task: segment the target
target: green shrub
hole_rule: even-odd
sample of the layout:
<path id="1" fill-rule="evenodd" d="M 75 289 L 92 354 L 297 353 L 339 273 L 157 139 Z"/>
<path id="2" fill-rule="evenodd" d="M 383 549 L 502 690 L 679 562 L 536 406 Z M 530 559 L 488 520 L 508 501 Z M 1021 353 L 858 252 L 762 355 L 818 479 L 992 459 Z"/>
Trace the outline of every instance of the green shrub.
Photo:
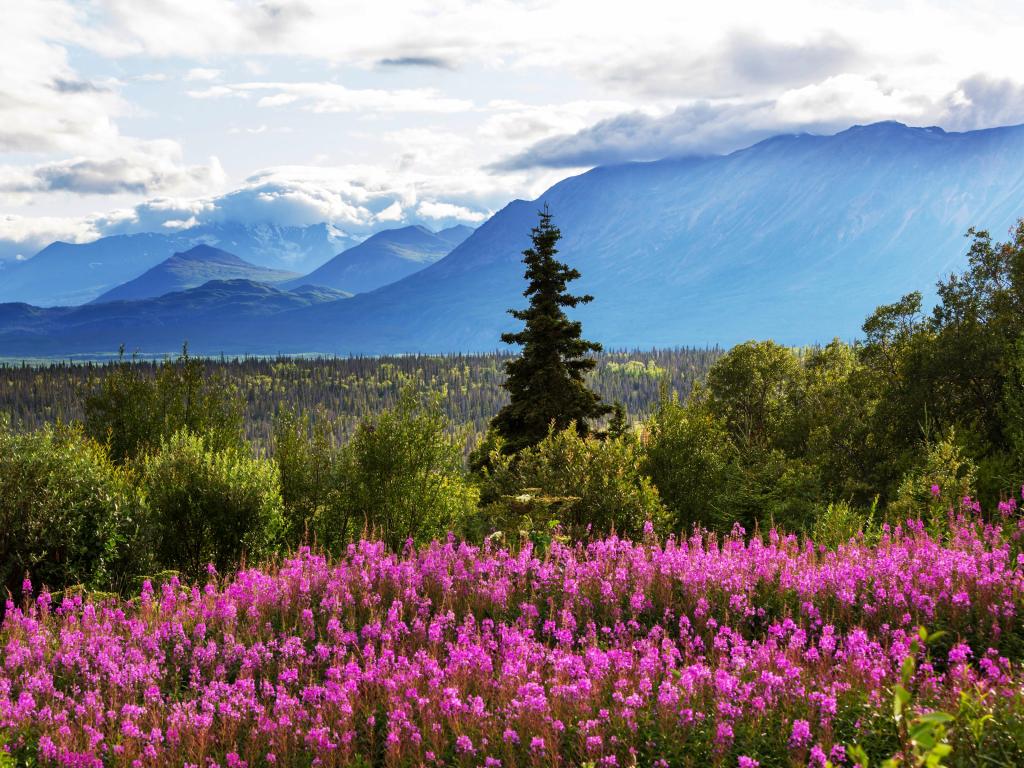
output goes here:
<path id="1" fill-rule="evenodd" d="M 515 533 L 525 517 L 534 530 L 543 530 L 556 519 L 568 535 L 575 537 L 606 534 L 611 531 L 633 538 L 641 536 L 645 522 L 650 521 L 663 531 L 669 523 L 669 516 L 652 482 L 642 471 L 643 456 L 635 441 L 626 438 L 604 439 L 580 436 L 574 427 L 559 432 L 553 431 L 537 445 L 523 450 L 513 457 L 500 456 L 500 447 L 495 451 L 490 468 L 484 470 L 482 483 L 483 517 L 491 529 Z"/>
<path id="2" fill-rule="evenodd" d="M 822 502 L 822 493 L 816 465 L 802 458 L 789 458 L 780 449 L 752 448 L 736 458 L 729 464 L 723 486 L 724 501 L 714 512 L 710 526 L 721 531 L 728 531 L 737 522 L 749 532 L 756 527 L 763 529 L 774 527 L 792 533 L 809 532 Z"/>
<path id="3" fill-rule="evenodd" d="M 721 517 L 726 502 L 723 493 L 731 450 L 730 441 L 723 422 L 713 414 L 699 395 L 692 396 L 684 405 L 677 398 L 663 395 L 657 409 L 646 423 L 642 470 L 651 478 L 671 516 L 671 527 L 677 531 L 687 531 L 695 525 L 707 526 Z"/>
<path id="4" fill-rule="evenodd" d="M 868 510 L 859 509 L 844 501 L 830 503 L 815 517 L 811 531 L 811 538 L 814 543 L 833 549 L 861 535 L 872 538 L 875 533 L 875 507 Z"/>
<path id="5" fill-rule="evenodd" d="M 47 426 L 33 433 L 13 434 L 5 420 L 0 419 L 0 588 L 6 587 L 18 600 L 24 575 L 28 574 L 36 588 L 45 585 L 54 590 L 77 584 L 103 590 L 120 589 L 132 572 L 141 567 L 144 550 L 136 542 L 140 520 L 140 504 L 129 473 L 114 466 L 102 446 L 84 435 L 80 427 Z"/>
<path id="6" fill-rule="evenodd" d="M 251 560 L 258 560 L 272 553 L 284 525 L 277 467 L 270 461 L 254 458 L 235 449 L 217 450 L 209 448 L 205 438 L 182 430 L 163 441 L 158 451 L 147 456 L 143 462 L 142 486 L 150 513 L 153 548 L 161 565 L 166 568 L 180 569 L 196 577 L 209 562 L 222 572 L 235 567 L 244 556 Z"/>
<path id="7" fill-rule="evenodd" d="M 439 396 L 420 397 L 413 388 L 405 388 L 395 407 L 361 423 L 351 441 L 336 459 L 338 464 L 334 482 L 339 492 L 338 503 L 326 506 L 313 525 L 319 540 L 337 536 L 334 526 L 350 521 L 383 540 L 393 549 L 401 549 L 407 540 L 423 542 L 460 529 L 466 516 L 474 511 L 477 499 L 476 489 L 468 480 L 463 464 L 463 438 L 452 434 L 450 422 L 443 412 Z"/>
<path id="8" fill-rule="evenodd" d="M 800 362 L 792 350 L 770 341 L 750 341 L 734 347 L 711 367 L 707 376 L 707 385 L 711 396 L 708 402 L 713 413 L 722 419 L 735 444 L 740 448 L 773 446 L 788 431 L 792 413 L 791 396 L 801 377 Z"/>
<path id="9" fill-rule="evenodd" d="M 275 417 L 273 457 L 279 471 L 286 526 L 284 538 L 291 547 L 315 538 L 317 544 L 337 553 L 359 531 L 353 531 L 353 520 L 348 481 L 352 475 L 348 451 L 338 444 L 335 434 L 335 423 L 321 410 L 314 419 L 309 413 L 300 415 L 288 408 L 282 408 Z"/>
<path id="10" fill-rule="evenodd" d="M 919 517 L 940 525 L 944 524 L 950 510 L 959 511 L 964 497 L 972 496 L 976 474 L 976 466 L 973 461 L 965 456 L 954 431 L 950 430 L 948 434 L 936 441 L 926 441 L 921 444 L 918 458 L 913 468 L 904 475 L 899 485 L 895 498 L 888 508 L 889 516 L 897 520 L 913 517 Z"/>
<path id="11" fill-rule="evenodd" d="M 221 374 L 208 375 L 205 362 L 189 356 L 186 346 L 177 360 L 160 363 L 155 376 L 150 376 L 144 368 L 123 358 L 112 372 L 84 399 L 85 432 L 108 447 L 115 462 L 123 463 L 157 448 L 163 440 L 183 429 L 202 435 L 210 447 L 219 450 L 233 448 L 241 450 L 245 447 L 242 401 L 235 387 L 229 384 Z"/>

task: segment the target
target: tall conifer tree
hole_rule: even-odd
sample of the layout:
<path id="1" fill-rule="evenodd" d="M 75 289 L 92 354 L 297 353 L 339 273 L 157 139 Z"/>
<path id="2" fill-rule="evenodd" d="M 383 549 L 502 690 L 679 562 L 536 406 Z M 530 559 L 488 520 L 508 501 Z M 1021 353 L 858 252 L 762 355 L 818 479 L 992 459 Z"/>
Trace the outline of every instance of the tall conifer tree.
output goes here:
<path id="1" fill-rule="evenodd" d="M 521 346 L 521 356 L 506 363 L 507 379 L 505 386 L 512 400 L 492 419 L 492 427 L 504 438 L 506 451 L 513 452 L 538 443 L 546 436 L 551 425 L 560 430 L 574 423 L 578 432 L 585 436 L 589 430 L 588 420 L 601 417 L 612 410 L 584 382 L 583 375 L 597 364 L 588 354 L 601 351 L 601 344 L 581 338 L 581 322 L 569 320 L 563 309 L 592 301 L 593 297 L 588 295 L 576 296 L 567 292 L 567 283 L 580 277 L 579 272 L 556 259 L 556 244 L 562 234 L 552 223 L 552 216 L 546 204 L 539 214 L 539 224 L 531 231 L 532 247 L 522 253 L 528 287 L 523 293 L 530 301 L 526 310 L 509 309 L 509 313 L 526 324 L 522 332 L 501 334 L 503 343 Z"/>

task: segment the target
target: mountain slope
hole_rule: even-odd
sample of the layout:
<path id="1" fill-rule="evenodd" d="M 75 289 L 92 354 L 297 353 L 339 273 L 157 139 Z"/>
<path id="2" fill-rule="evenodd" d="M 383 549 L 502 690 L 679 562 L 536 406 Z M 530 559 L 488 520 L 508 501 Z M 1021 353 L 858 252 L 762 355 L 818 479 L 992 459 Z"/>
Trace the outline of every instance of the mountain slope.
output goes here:
<path id="1" fill-rule="evenodd" d="M 274 269 L 302 272 L 319 266 L 344 247 L 355 242 L 354 238 L 326 224 L 303 227 L 284 227 L 266 224 L 245 225 L 227 222 L 198 226 L 172 233 L 147 233 L 104 237 L 89 243 L 77 244 L 54 242 L 28 260 L 7 265 L 0 280 L 0 302 L 24 302 L 40 306 L 76 305 L 86 303 L 119 285 L 136 278 L 175 254 L 201 244 L 217 246 L 254 264 Z"/>
<path id="2" fill-rule="evenodd" d="M 185 252 L 177 253 L 142 275 L 101 295 L 93 303 L 151 298 L 200 286 L 212 280 L 231 280 L 240 279 L 273 284 L 282 283 L 295 278 L 297 273 L 270 269 L 251 264 L 230 253 L 208 245 L 197 245 Z"/>
<path id="3" fill-rule="evenodd" d="M 179 350 L 183 342 L 195 340 L 206 351 L 211 329 L 249 324 L 262 317 L 275 316 L 297 308 L 346 299 L 349 294 L 325 288 L 310 287 L 289 291 L 249 280 L 215 280 L 193 289 L 137 301 L 115 301 L 75 307 L 38 308 L 23 304 L 0 304 L 0 349 L 11 355 L 55 355 L 71 349 L 84 353 L 104 353 L 116 350 L 122 344 L 130 351 L 140 350 L 149 353 L 172 352 Z"/>
<path id="4" fill-rule="evenodd" d="M 304 284 L 319 285 L 359 293 L 370 291 L 408 276 L 439 260 L 469 236 L 473 230 L 463 226 L 454 227 L 435 233 L 421 226 L 410 226 L 403 228 L 378 232 L 362 243 L 346 250 L 311 273 L 287 284 L 292 287 Z"/>
<path id="5" fill-rule="evenodd" d="M 498 348 L 500 332 L 518 327 L 504 310 L 524 306 L 521 256 L 540 205 L 547 201 L 563 234 L 559 255 L 583 273 L 573 292 L 594 294 L 596 301 L 575 311 L 587 335 L 612 347 L 723 344 L 768 336 L 794 345 L 855 337 L 868 312 L 910 290 L 931 288 L 936 279 L 964 265 L 967 227 L 987 228 L 1000 238 L 1024 211 L 1024 126 L 960 133 L 883 123 L 852 128 L 833 136 L 783 135 L 726 156 L 675 159 L 598 168 L 557 184 L 534 202 L 516 201 L 500 211 L 444 259 L 409 278 L 348 302 L 308 308 L 277 319 L 266 331 L 277 347 L 287 348 L 301 327 L 313 331 L 302 338 L 305 347 L 344 353 L 482 350 Z"/>
<path id="6" fill-rule="evenodd" d="M 501 210 L 443 259 L 406 278 L 347 300 L 297 306 L 269 315 L 227 317 L 188 337 L 197 352 L 315 352 L 355 354 L 489 350 L 500 346 L 499 333 L 518 326 L 505 310 L 525 306 L 521 256 L 540 205 L 548 203 L 563 234 L 559 256 L 583 273 L 571 289 L 597 297 L 573 314 L 584 322 L 585 335 L 611 347 L 731 344 L 750 338 L 774 338 L 784 343 L 803 344 L 857 336 L 862 320 L 878 305 L 915 289 L 927 289 L 938 278 L 965 265 L 967 227 L 987 228 L 1000 239 L 1024 209 L 1024 126 L 959 133 L 884 123 L 855 127 L 832 136 L 783 135 L 726 156 L 686 158 L 604 167 L 562 181 L 533 202 L 515 201 Z M 61 335 L 69 320 L 65 314 L 42 320 L 34 309 L 0 309 L 0 354 L 12 354 L 12 339 L 46 325 L 47 348 L 64 353 L 96 348 L 94 341 Z M 142 318 L 130 328 L 133 342 L 145 348 L 150 319 Z M 17 325 L 21 332 L 1 333 Z"/>
<path id="7" fill-rule="evenodd" d="M 435 236 L 443 240 L 453 248 L 460 244 L 474 233 L 474 228 L 464 225 L 457 225 L 435 232 Z"/>

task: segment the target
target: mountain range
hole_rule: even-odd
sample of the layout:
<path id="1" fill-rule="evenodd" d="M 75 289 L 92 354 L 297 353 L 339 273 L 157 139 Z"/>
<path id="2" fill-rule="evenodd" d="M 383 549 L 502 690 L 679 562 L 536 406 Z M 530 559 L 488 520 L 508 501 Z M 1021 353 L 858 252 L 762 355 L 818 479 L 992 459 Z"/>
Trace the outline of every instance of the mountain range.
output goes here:
<path id="1" fill-rule="evenodd" d="M 732 344 L 750 338 L 774 338 L 782 343 L 803 344 L 856 336 L 867 313 L 911 290 L 924 289 L 965 263 L 965 231 L 973 225 L 1001 238 L 1024 211 L 1024 126 L 955 133 L 888 122 L 851 128 L 834 135 L 781 135 L 728 155 L 688 157 L 601 167 L 558 183 L 535 200 L 511 202 L 443 258 L 400 280 L 350 298 L 282 305 L 280 311 L 242 313 L 204 325 L 194 321 L 174 337 L 141 302 L 121 303 L 124 322 L 113 330 L 93 324 L 94 336 L 83 332 L 82 318 L 25 307 L 0 310 L 0 354 L 64 354 L 126 345 L 146 351 L 174 350 L 187 335 L 193 350 L 210 353 L 314 352 L 354 354 L 491 350 L 499 346 L 499 333 L 518 326 L 505 310 L 525 306 L 522 255 L 541 205 L 548 204 L 563 235 L 559 257 L 583 273 L 571 290 L 595 295 L 595 301 L 574 311 L 587 336 L 614 347 Z"/>
<path id="2" fill-rule="evenodd" d="M 8 263 L 0 276 L 0 302 L 24 302 L 42 306 L 60 306 L 85 304 L 121 284 L 134 279 L 174 255 L 201 244 L 216 246 L 258 266 L 298 273 L 308 272 L 324 263 L 340 251 L 358 243 L 359 239 L 329 224 L 318 224 L 305 227 L 291 227 L 268 224 L 245 225 L 233 222 L 197 226 L 173 232 L 146 233 L 115 235 L 80 244 L 54 242 L 29 259 Z"/>
<path id="3" fill-rule="evenodd" d="M 75 307 L 40 308 L 21 303 L 0 304 L 0 347 L 17 355 L 90 354 L 101 357 L 116 351 L 122 343 L 129 350 L 179 351 L 184 341 L 199 341 L 208 337 L 210 329 L 256 322 L 262 317 L 272 317 L 298 308 L 347 299 L 347 294 L 326 288 L 307 286 L 290 291 L 247 280 L 213 280 L 197 288 L 139 301 L 114 301 Z"/>

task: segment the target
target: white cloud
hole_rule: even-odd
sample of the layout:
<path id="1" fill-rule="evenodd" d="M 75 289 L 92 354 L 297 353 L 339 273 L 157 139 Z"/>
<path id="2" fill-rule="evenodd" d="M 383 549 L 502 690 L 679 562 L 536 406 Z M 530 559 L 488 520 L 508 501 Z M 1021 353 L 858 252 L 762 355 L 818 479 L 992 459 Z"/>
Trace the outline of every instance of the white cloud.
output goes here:
<path id="1" fill-rule="evenodd" d="M 234 96 L 245 98 L 263 93 L 256 102 L 259 107 L 271 108 L 297 104 L 305 110 L 317 113 L 338 113 L 364 111 L 383 112 L 463 112 L 473 108 L 472 101 L 444 97 L 436 88 L 425 88 L 387 90 L 377 89 L 353 89 L 334 82 L 250 82 L 215 86 L 199 91 L 187 91 L 188 96 L 201 99 Z"/>
<path id="2" fill-rule="evenodd" d="M 398 0 L 380 5 L 353 0 L 87 0 L 31 0 L 6 7 L 0 53 L 0 210 L 41 215 L 38 224 L 6 224 L 27 243 L 48 227 L 55 236 L 181 228 L 229 217 L 297 223 L 327 220 L 357 230 L 447 216 L 481 217 L 514 197 L 534 197 L 573 167 L 678 154 L 728 151 L 781 131 L 830 131 L 885 118 L 965 130 L 1024 120 L 1020 40 L 1024 32 L 1024 6 L 1014 0 L 985 0 L 967 5 L 934 0 L 846 0 L 690 3 L 632 0 L 629 9 L 585 0 Z M 110 195 L 109 213 L 90 213 L 99 194 Z M 218 182 L 226 175 L 234 191 L 222 195 Z"/>
<path id="3" fill-rule="evenodd" d="M 101 235 L 88 218 L 56 217 L 28 217 L 8 214 L 0 216 L 0 260 L 22 260 L 31 256 L 50 243 L 59 240 L 67 242 L 87 242 Z"/>
<path id="4" fill-rule="evenodd" d="M 480 223 L 486 219 L 487 215 L 479 211 L 472 211 L 465 207 L 442 202 L 436 202 L 424 201 L 417 206 L 417 214 L 428 219 L 439 220 L 451 219 L 466 222 Z"/>
<path id="5" fill-rule="evenodd" d="M 207 81 L 219 79 L 223 71 L 218 69 L 206 68 L 191 68 L 186 74 L 184 79 L 188 81 Z"/>
<path id="6" fill-rule="evenodd" d="M 55 238 L 82 242 L 106 235 L 172 230 L 224 222 L 248 224 L 271 223 L 284 226 L 305 226 L 326 222 L 357 235 L 367 235 L 382 228 L 399 224 L 447 222 L 481 222 L 490 215 L 490 210 L 472 202 L 472 193 L 446 198 L 435 193 L 430 180 L 387 173 L 370 166 L 322 167 L 291 166 L 267 169 L 251 176 L 244 185 L 225 194 L 198 198 L 158 197 L 128 208 L 80 217 L 54 217 L 36 218 L 16 216 L 0 217 L 0 258 L 11 258 L 18 253 L 33 254 Z"/>
<path id="7" fill-rule="evenodd" d="M 74 10 L 58 0 L 41 0 L 31 3 L 12 3 L 5 7 L 2 37 L 0 41 L 0 152 L 82 152 L 114 143 L 119 135 L 113 118 L 125 111 L 126 105 L 114 91 L 82 78 L 70 64 L 65 47 L 52 39 L 76 34 L 77 20 Z"/>
<path id="8" fill-rule="evenodd" d="M 404 211 L 400 202 L 395 201 L 381 211 L 376 214 L 375 218 L 377 222 L 399 222 L 403 220 L 404 216 Z"/>
<path id="9" fill-rule="evenodd" d="M 636 111 L 605 119 L 574 133 L 545 138 L 495 164 L 497 170 L 520 170 L 533 167 L 576 168 L 634 160 L 650 160 L 692 154 L 719 154 L 739 149 L 775 134 L 800 132 L 831 133 L 853 125 L 893 119 L 916 125 L 944 125 L 951 128 L 977 128 L 1024 121 L 1024 86 L 1008 80 L 992 81 L 983 77 L 970 78 L 939 98 L 928 98 L 910 90 L 894 87 L 883 78 L 841 74 L 804 87 L 786 90 L 775 98 L 759 100 L 697 100 L 681 106 L 667 114 L 654 115 Z"/>
<path id="10" fill-rule="evenodd" d="M 25 193 L 64 191 L 82 194 L 107 194 L 128 193 L 147 195 L 162 192 L 197 193 L 221 186 L 226 177 L 217 159 L 212 157 L 207 165 L 183 165 L 181 147 L 175 142 L 166 139 L 146 142 L 124 142 L 124 152 L 118 156 L 97 158 L 83 157 L 39 164 L 29 167 L 0 166 L 0 192 Z"/>
<path id="11" fill-rule="evenodd" d="M 230 87 L 222 85 L 217 85 L 211 86 L 202 90 L 189 90 L 185 93 L 190 97 L 196 99 L 208 99 L 219 98 L 234 95 L 246 96 L 238 93 Z"/>

